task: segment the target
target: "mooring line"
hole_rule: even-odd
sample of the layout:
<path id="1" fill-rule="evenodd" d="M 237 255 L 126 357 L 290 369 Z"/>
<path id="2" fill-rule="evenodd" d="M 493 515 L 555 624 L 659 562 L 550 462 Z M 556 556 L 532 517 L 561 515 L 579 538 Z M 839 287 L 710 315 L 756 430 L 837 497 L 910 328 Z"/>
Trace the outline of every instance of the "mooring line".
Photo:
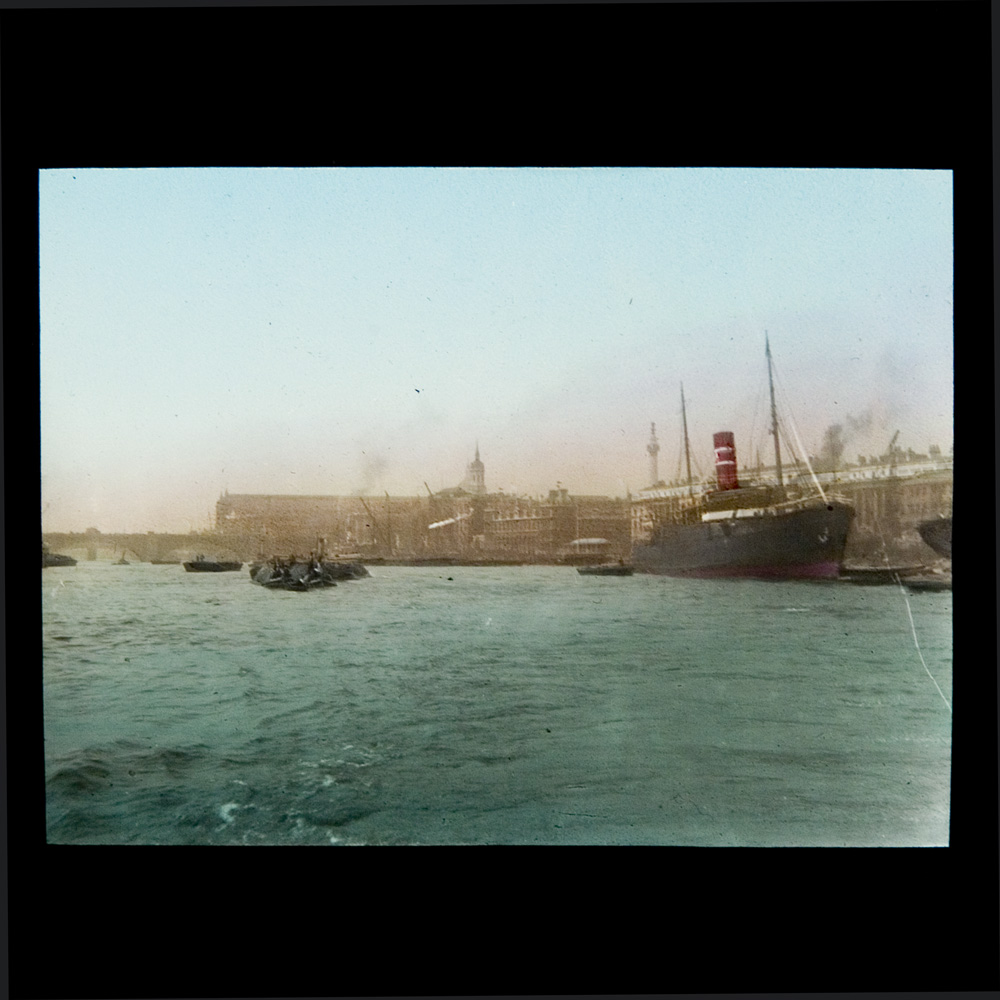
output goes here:
<path id="1" fill-rule="evenodd" d="M 906 606 L 916 650 L 924 668 L 950 712 L 952 711 L 951 705 L 927 666 L 920 649 L 911 608 L 906 591 L 900 579 L 899 574 L 894 572 L 893 577 L 898 585 Z M 876 524 L 882 543 L 882 553 L 887 569 L 891 567 L 888 556 L 888 547 L 878 519 L 876 519 Z"/>
<path id="2" fill-rule="evenodd" d="M 929 670 L 923 657 L 920 649 L 909 600 L 904 588 L 897 572 L 894 576 L 905 602 L 911 626 L 915 647 L 925 670 L 937 689 L 939 693 L 949 710 L 951 712 L 951 706 L 934 677 Z"/>

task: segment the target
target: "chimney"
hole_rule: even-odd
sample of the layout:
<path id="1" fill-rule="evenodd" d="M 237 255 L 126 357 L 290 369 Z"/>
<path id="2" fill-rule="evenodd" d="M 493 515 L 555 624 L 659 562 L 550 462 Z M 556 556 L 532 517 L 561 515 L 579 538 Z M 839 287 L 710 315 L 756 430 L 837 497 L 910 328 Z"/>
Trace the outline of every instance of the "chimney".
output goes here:
<path id="1" fill-rule="evenodd" d="M 713 437 L 718 485 L 718 489 L 721 491 L 739 488 L 736 459 L 734 437 L 733 432 L 716 432 Z"/>

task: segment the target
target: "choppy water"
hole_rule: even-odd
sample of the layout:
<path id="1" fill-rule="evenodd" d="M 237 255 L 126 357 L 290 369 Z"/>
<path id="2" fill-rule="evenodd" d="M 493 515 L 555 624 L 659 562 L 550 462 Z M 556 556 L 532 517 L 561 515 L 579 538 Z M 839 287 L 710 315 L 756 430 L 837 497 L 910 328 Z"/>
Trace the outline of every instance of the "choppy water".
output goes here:
<path id="1" fill-rule="evenodd" d="M 951 738 L 951 593 L 909 596 L 924 667 L 918 656 L 904 598 L 897 587 L 856 587 L 840 584 L 584 577 L 567 568 L 372 568 L 372 578 L 308 593 L 269 592 L 250 583 L 247 572 L 194 575 L 181 566 L 86 564 L 42 571 L 47 830 L 49 842 L 82 844 L 353 845 L 438 844 L 650 844 L 712 846 L 928 846 L 948 843 Z"/>

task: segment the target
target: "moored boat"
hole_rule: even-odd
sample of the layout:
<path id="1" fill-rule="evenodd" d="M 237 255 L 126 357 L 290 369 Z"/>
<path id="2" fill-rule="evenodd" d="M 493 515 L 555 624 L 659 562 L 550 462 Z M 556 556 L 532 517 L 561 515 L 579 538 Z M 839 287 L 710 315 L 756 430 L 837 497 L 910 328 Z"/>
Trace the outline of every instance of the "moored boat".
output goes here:
<path id="1" fill-rule="evenodd" d="M 817 495 L 792 495 L 783 482 L 769 343 L 766 350 L 771 398 L 772 432 L 775 444 L 776 484 L 741 485 L 738 476 L 734 434 L 725 430 L 714 435 L 717 488 L 696 494 L 691 483 L 686 417 L 684 412 L 685 450 L 688 455 L 689 494 L 681 505 L 654 524 L 649 539 L 633 546 L 632 561 L 637 571 L 681 577 L 748 577 L 766 579 L 835 578 L 839 575 L 854 510 L 848 503 L 825 494 L 816 479 Z"/>
<path id="2" fill-rule="evenodd" d="M 940 555 L 950 559 L 951 555 L 952 523 L 952 517 L 941 517 L 925 521 L 919 524 L 917 529 L 924 542 Z"/>
<path id="3" fill-rule="evenodd" d="M 912 576 L 926 570 L 923 565 L 889 566 L 884 567 L 862 566 L 843 566 L 839 575 L 840 581 L 857 585 L 881 585 L 898 584 L 901 579 L 905 580 Z"/>
<path id="4" fill-rule="evenodd" d="M 634 567 L 621 562 L 617 564 L 604 564 L 584 566 L 577 567 L 577 572 L 583 575 L 618 576 L 631 576 L 634 572 Z"/>
<path id="5" fill-rule="evenodd" d="M 227 572 L 238 571 L 243 567 L 243 562 L 227 561 L 218 561 L 206 560 L 203 555 L 198 555 L 195 560 L 182 563 L 187 572 Z"/>
<path id="6" fill-rule="evenodd" d="M 69 556 L 50 552 L 47 545 L 43 542 L 42 545 L 42 568 L 61 567 L 72 567 L 77 565 L 77 560 Z"/>
<path id="7" fill-rule="evenodd" d="M 911 577 L 903 581 L 907 589 L 914 593 L 927 592 L 940 592 L 952 590 L 952 577 L 951 572 L 937 574 L 932 573 Z"/>
<path id="8" fill-rule="evenodd" d="M 708 577 L 801 578 L 833 578 L 838 577 L 853 513 L 846 504 L 803 503 L 784 508 L 733 510 L 730 516 L 719 519 L 706 519 L 698 523 L 660 525 L 649 543 L 637 546 L 633 552 L 633 562 L 640 571 L 676 576 Z"/>

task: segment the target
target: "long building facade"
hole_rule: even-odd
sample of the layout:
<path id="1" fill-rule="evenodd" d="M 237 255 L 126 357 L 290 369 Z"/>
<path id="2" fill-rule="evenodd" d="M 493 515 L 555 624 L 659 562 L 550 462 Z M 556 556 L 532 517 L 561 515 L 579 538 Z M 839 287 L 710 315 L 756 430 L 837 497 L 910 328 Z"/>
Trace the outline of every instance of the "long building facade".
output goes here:
<path id="1" fill-rule="evenodd" d="M 478 447 L 460 486 L 421 496 L 358 496 L 225 494 L 217 501 L 215 533 L 243 557 L 308 552 L 323 540 L 324 550 L 374 559 L 426 560 L 443 559 L 549 563 L 567 561 L 577 551 L 612 559 L 629 559 L 633 545 L 648 539 L 658 519 L 675 519 L 695 503 L 699 487 L 659 483 L 625 499 L 573 494 L 561 486 L 538 498 L 488 492 Z M 952 511 L 952 459 L 940 458 L 903 464 L 874 462 L 816 476 L 825 490 L 840 495 L 856 508 L 844 560 L 849 563 L 879 565 L 885 562 L 928 562 L 935 557 L 916 531 L 921 522 Z M 795 470 L 785 480 L 805 486 L 812 478 Z M 763 468 L 757 475 L 766 481 L 769 470 Z"/>
<path id="2" fill-rule="evenodd" d="M 550 491 L 546 497 L 515 496 L 488 492 L 478 446 L 461 485 L 424 496 L 358 496 L 223 494 L 216 503 L 216 531 L 247 557 L 309 551 L 322 541 L 325 551 L 357 554 L 365 558 L 413 560 L 430 559 L 489 560 L 549 563 L 561 561 L 574 552 L 573 543 L 584 539 L 601 541 L 591 550 L 615 558 L 627 558 L 631 545 L 628 499 L 572 494 L 562 487 Z"/>

